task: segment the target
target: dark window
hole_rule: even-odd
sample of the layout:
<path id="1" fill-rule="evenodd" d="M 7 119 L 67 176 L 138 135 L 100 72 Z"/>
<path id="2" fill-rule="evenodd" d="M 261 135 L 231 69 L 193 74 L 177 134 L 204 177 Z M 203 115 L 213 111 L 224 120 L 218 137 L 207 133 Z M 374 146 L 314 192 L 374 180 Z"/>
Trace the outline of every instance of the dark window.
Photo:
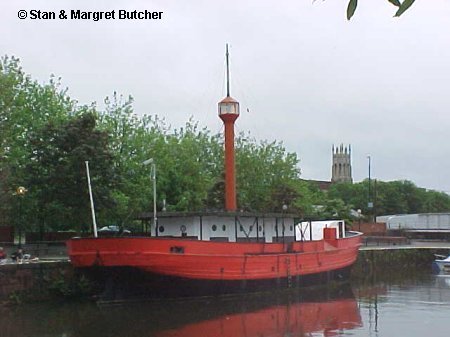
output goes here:
<path id="1" fill-rule="evenodd" d="M 259 231 L 262 231 L 262 226 L 260 224 L 259 229 Z"/>
<path id="2" fill-rule="evenodd" d="M 225 231 L 226 231 L 226 225 L 222 225 L 222 230 Z"/>
<path id="3" fill-rule="evenodd" d="M 159 232 L 162 233 L 163 233 L 165 229 L 164 226 L 160 226 L 159 228 Z"/>
<path id="4" fill-rule="evenodd" d="M 174 246 L 170 247 L 170 252 L 173 253 L 180 254 L 184 254 L 184 247 L 177 246 Z"/>
<path id="5" fill-rule="evenodd" d="M 216 225 L 212 225 L 212 230 L 215 231 L 217 230 L 217 226 Z"/>
<path id="6" fill-rule="evenodd" d="M 242 225 L 240 225 L 240 231 L 244 231 L 244 229 Z"/>

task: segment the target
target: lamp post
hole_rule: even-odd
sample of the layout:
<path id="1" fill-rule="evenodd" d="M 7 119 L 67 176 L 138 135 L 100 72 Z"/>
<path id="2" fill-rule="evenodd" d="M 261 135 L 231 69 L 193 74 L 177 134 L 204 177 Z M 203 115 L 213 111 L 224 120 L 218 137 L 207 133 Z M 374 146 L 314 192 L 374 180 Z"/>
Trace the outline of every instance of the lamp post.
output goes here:
<path id="1" fill-rule="evenodd" d="M 142 165 L 151 165 L 151 178 L 153 182 L 153 222 L 155 230 L 155 236 L 158 236 L 157 222 L 156 197 L 156 167 L 153 157 L 149 159 L 144 161 Z"/>
<path id="2" fill-rule="evenodd" d="M 283 201 L 282 210 L 282 228 L 283 244 L 285 240 L 285 214 L 288 208 L 288 207 Z"/>
<path id="3" fill-rule="evenodd" d="M 368 160 L 368 208 L 371 214 L 371 211 L 373 207 L 372 197 L 371 188 L 371 156 L 369 155 L 367 156 Z"/>
<path id="4" fill-rule="evenodd" d="M 357 210 L 358 216 L 358 220 L 359 224 L 358 229 L 359 233 L 361 230 L 361 226 L 360 228 L 361 224 L 361 213 L 362 213 L 361 209 L 359 209 Z"/>
<path id="5" fill-rule="evenodd" d="M 22 214 L 22 200 L 24 196 L 28 190 L 24 187 L 23 186 L 19 186 L 16 190 L 16 192 L 15 194 L 19 196 L 19 223 L 18 227 L 19 231 L 19 237 L 18 248 L 21 248 L 22 240 L 22 223 L 23 219 Z"/>

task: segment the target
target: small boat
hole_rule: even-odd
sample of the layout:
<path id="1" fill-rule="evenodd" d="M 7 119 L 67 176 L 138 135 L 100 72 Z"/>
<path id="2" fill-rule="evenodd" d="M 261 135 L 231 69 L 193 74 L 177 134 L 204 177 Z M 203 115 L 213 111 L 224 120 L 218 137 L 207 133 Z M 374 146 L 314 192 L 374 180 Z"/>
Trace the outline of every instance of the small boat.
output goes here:
<path id="1" fill-rule="evenodd" d="M 432 266 L 433 272 L 437 274 L 450 274 L 450 255 L 448 256 L 435 254 L 436 259 L 433 261 Z"/>

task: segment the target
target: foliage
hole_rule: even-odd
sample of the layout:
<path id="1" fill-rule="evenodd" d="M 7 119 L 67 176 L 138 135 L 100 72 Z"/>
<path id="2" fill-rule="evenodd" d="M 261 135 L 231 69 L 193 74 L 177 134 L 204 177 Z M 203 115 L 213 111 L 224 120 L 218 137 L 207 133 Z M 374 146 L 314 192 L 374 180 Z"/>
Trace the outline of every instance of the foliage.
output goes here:
<path id="1" fill-rule="evenodd" d="M 371 200 L 374 204 L 373 212 L 376 214 L 409 214 L 429 212 L 446 212 L 450 211 L 450 196 L 445 193 L 431 190 L 427 190 L 417 187 L 411 182 L 406 180 L 402 181 L 380 182 L 371 180 Z M 335 184 L 331 186 L 328 195 L 331 198 L 340 198 L 348 205 L 354 209 L 361 209 L 363 214 L 368 214 L 372 212 L 367 206 L 369 199 L 369 181 L 366 180 L 362 182 L 353 184 L 345 183 Z"/>
<path id="2" fill-rule="evenodd" d="M 397 12 L 395 13 L 395 17 L 399 17 L 400 16 L 407 10 L 408 10 L 415 1 L 416 0 L 403 0 L 402 2 L 399 0 L 389 0 L 387 1 L 397 7 Z M 350 20 L 353 16 L 356 10 L 358 4 L 358 0 L 349 0 L 349 2 L 347 8 L 347 19 Z"/>
<path id="3" fill-rule="evenodd" d="M 65 229 L 76 228 L 79 232 L 86 229 L 82 226 L 89 222 L 89 204 L 85 162 L 90 161 L 91 180 L 93 187 L 96 205 L 99 211 L 112 208 L 113 204 L 110 193 L 118 179 L 114 174 L 112 162 L 112 156 L 108 147 L 108 134 L 95 129 L 96 123 L 96 116 L 91 112 L 86 112 L 81 115 L 69 118 L 66 122 L 56 125 L 50 123 L 40 130 L 30 134 L 30 143 L 33 149 L 27 161 L 26 170 L 28 174 L 27 184 L 30 188 L 36 200 L 38 217 L 48 225 L 55 229 Z M 61 228 L 61 223 L 69 227 Z"/>
<path id="4" fill-rule="evenodd" d="M 199 129 L 197 124 L 190 120 L 185 126 L 177 130 L 172 134 L 166 135 L 165 140 L 155 151 L 157 158 L 160 158 L 159 170 L 160 194 L 167 199 L 167 210 L 185 211 L 200 210 L 205 209 L 205 202 L 208 196 L 208 192 L 219 178 L 221 173 L 222 148 L 217 135 L 212 135 L 205 129 Z"/>
<path id="5" fill-rule="evenodd" d="M 19 217 L 11 215 L 18 213 L 21 202 L 13 194 L 17 187 L 24 185 L 26 178 L 24 167 L 32 150 L 29 140 L 28 135 L 38 130 L 51 120 L 55 123 L 59 123 L 72 114 L 76 104 L 66 95 L 66 90 L 60 88 L 59 80 L 52 76 L 48 84 L 39 84 L 24 73 L 17 58 L 4 56 L 0 60 L 0 196 L 0 218 L 6 224 L 13 220 L 20 221 Z M 28 207 L 22 209 L 22 213 L 27 213 Z M 32 209 L 28 215 L 33 216 Z M 24 203 L 30 200 L 24 198 Z"/>
<path id="6" fill-rule="evenodd" d="M 82 274 L 74 273 L 76 274 L 68 274 L 63 270 L 59 270 L 53 275 L 48 275 L 44 278 L 45 284 L 46 289 L 44 290 L 55 297 L 74 298 L 81 298 L 92 295 L 94 287 L 94 283 Z"/>
<path id="7" fill-rule="evenodd" d="M 296 192 L 292 183 L 299 178 L 300 172 L 299 168 L 297 167 L 298 161 L 296 154 L 292 153 L 287 153 L 282 143 L 264 141 L 259 144 L 251 137 L 240 134 L 236 141 L 236 157 L 237 179 L 238 203 L 242 209 L 257 211 L 281 211 L 284 204 L 291 209 L 296 198 Z"/>
<path id="8" fill-rule="evenodd" d="M 167 210 L 179 211 L 196 210 L 203 208 L 208 192 L 214 184 L 215 176 L 220 175 L 221 145 L 217 136 L 213 136 L 205 129 L 200 129 L 197 123 L 190 120 L 182 127 L 173 131 L 161 120 L 156 116 L 145 116 L 138 118 L 134 115 L 132 107 L 132 97 L 125 101 L 115 94 L 112 98 L 106 100 L 107 107 L 105 112 L 100 114 L 101 128 L 108 132 L 111 136 L 116 168 L 118 173 L 122 178 L 122 183 L 115 192 L 120 201 L 118 216 L 123 222 L 137 211 L 150 208 L 152 195 L 151 167 L 142 165 L 145 160 L 153 158 L 157 172 L 157 204 L 160 209 L 165 199 Z"/>

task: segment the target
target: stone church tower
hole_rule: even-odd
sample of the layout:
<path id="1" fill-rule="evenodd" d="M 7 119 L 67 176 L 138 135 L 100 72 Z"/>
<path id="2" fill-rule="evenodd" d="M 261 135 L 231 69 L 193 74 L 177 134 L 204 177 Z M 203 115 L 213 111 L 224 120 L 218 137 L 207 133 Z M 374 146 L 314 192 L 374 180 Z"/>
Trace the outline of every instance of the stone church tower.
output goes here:
<path id="1" fill-rule="evenodd" d="M 345 147 L 341 143 L 340 147 L 332 147 L 332 176 L 331 181 L 332 183 L 343 182 L 348 182 L 352 183 L 353 181 L 352 177 L 351 158 L 351 146 Z"/>

